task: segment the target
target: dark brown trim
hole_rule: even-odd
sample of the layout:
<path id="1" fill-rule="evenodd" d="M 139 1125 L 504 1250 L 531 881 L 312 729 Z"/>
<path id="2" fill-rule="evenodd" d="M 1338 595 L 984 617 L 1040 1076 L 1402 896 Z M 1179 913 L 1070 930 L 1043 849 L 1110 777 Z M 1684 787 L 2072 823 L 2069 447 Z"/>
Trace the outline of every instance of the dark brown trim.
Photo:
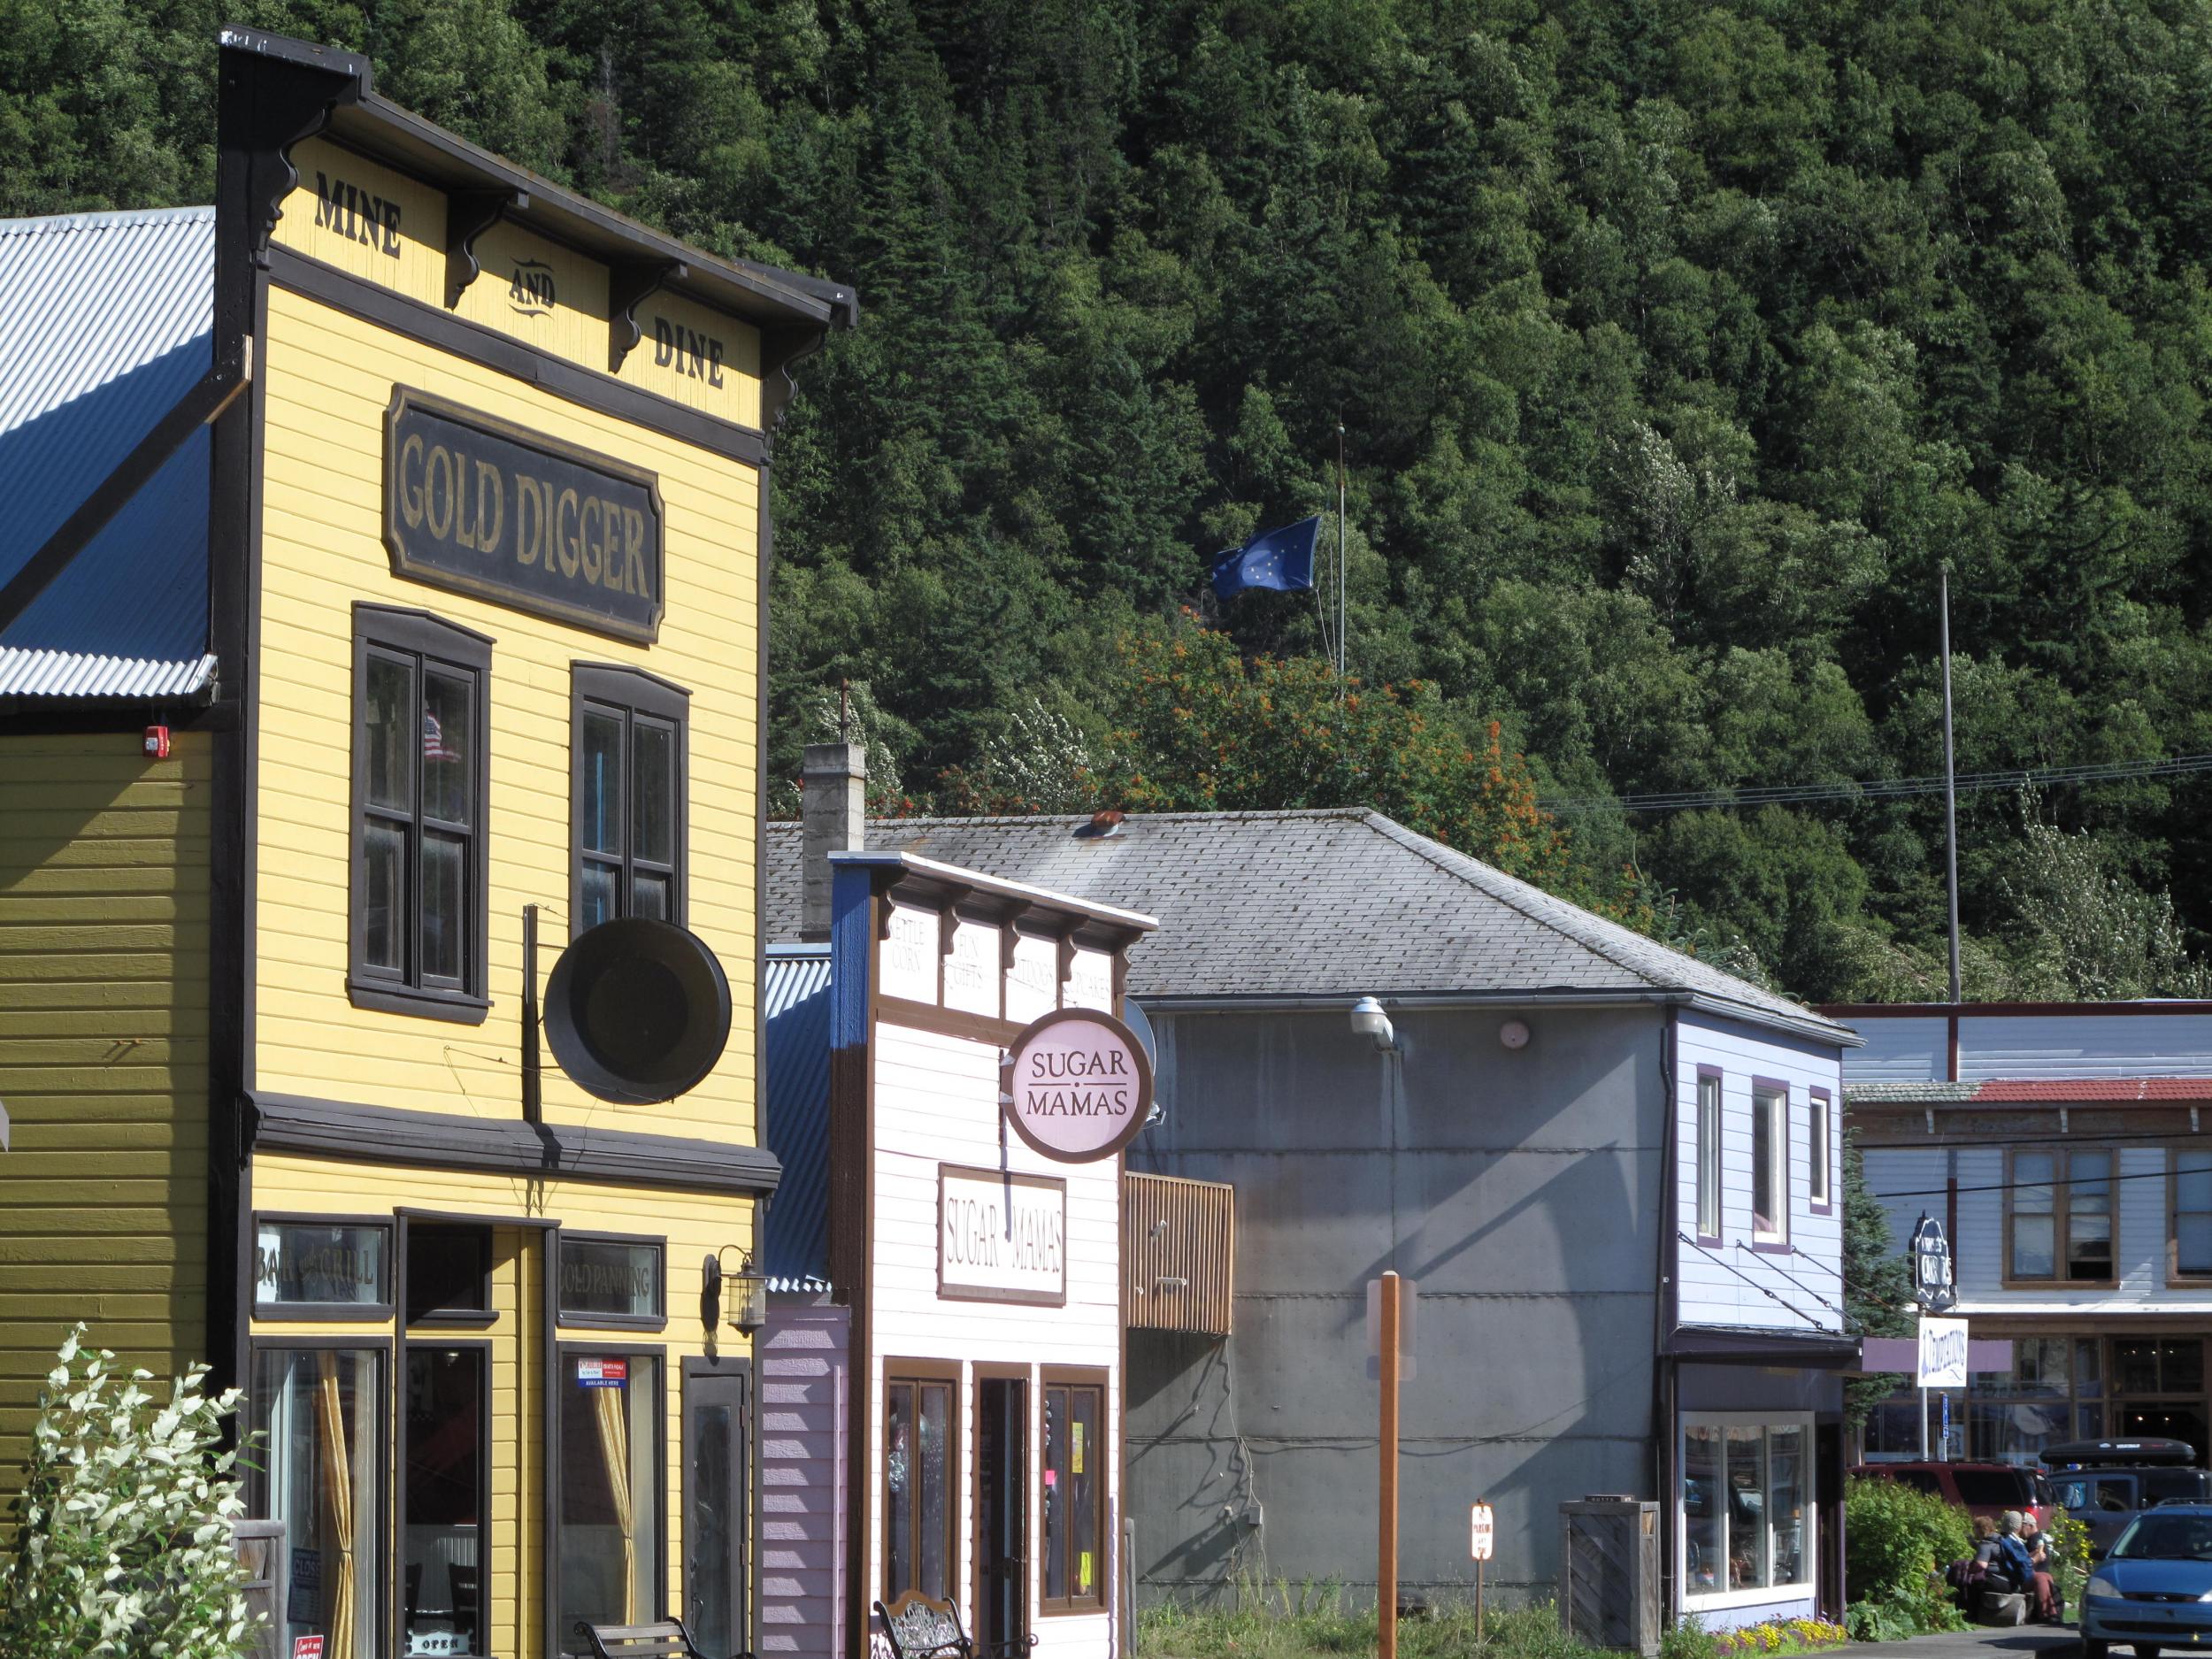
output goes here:
<path id="1" fill-rule="evenodd" d="M 938 1208 L 936 1277 L 936 1295 L 942 1301 L 1064 1307 L 1068 1302 L 1066 1287 L 1067 1185 L 1064 1179 L 941 1163 L 938 1166 Z M 947 1179 L 951 1176 L 965 1176 L 1009 1187 L 1019 1186 L 1055 1191 L 1060 1198 L 1061 1286 L 1058 1293 L 970 1287 L 948 1290 L 944 1258 L 945 1227 L 944 1217 Z"/>
<path id="2" fill-rule="evenodd" d="M 583 874 L 586 855 L 582 830 L 585 802 L 584 719 L 588 703 L 621 718 L 623 733 L 616 813 L 621 846 L 613 917 L 634 915 L 634 878 L 638 870 L 631 790 L 634 777 L 634 732 L 640 714 L 674 727 L 671 863 L 665 870 L 671 886 L 668 920 L 680 926 L 687 926 L 688 891 L 690 692 L 647 671 L 620 665 L 579 662 L 571 664 L 570 749 L 569 914 L 572 941 L 586 929 Z"/>
<path id="3" fill-rule="evenodd" d="M 1721 1068 L 1699 1064 L 1694 1071 L 1694 1110 L 1698 1135 L 1694 1148 L 1697 1173 L 1694 1187 L 1699 1211 L 1694 1218 L 1693 1233 L 1699 1244 L 1717 1245 L 1723 1243 L 1725 1225 L 1725 1075 Z M 1714 1113 L 1715 1157 L 1715 1230 L 1708 1234 L 1702 1228 L 1705 1176 L 1702 1140 L 1703 1113 L 1703 1085 L 1709 1079 L 1717 1085 Z"/>
<path id="4" fill-rule="evenodd" d="M 2180 1268 L 2178 1250 L 2178 1181 L 2177 1157 L 2186 1152 L 2204 1156 L 2201 1148 L 2170 1147 L 2165 1149 L 2167 1169 L 2165 1217 L 2165 1286 L 2196 1287 L 2212 1286 L 2212 1270 L 2185 1272 Z M 2116 1236 L 2118 1197 L 2116 1192 Z"/>
<path id="5" fill-rule="evenodd" d="M 1838 1118 L 1832 1092 L 1824 1087 L 1807 1087 L 1809 1138 L 1809 1203 L 1811 1215 L 1828 1217 L 1835 1213 L 1839 1155 Z M 1818 1164 L 1825 1195 L 1814 1195 L 1811 1187 L 1816 1119 L 1820 1129 Z"/>
<path id="6" fill-rule="evenodd" d="M 658 1333 L 668 1327 L 668 1250 L 666 1236 L 560 1228 L 554 1230 L 552 1263 L 556 1284 L 555 1301 L 557 1320 L 565 1329 L 588 1331 L 632 1331 Z M 565 1251 L 571 1241 L 648 1247 L 656 1251 L 660 1264 L 657 1277 L 657 1312 L 649 1315 L 619 1315 L 568 1310 L 561 1302 L 560 1279 Z"/>
<path id="7" fill-rule="evenodd" d="M 403 1324 L 397 1348 L 393 1392 L 394 1441 L 393 1511 L 397 1524 L 392 1530 L 390 1610 L 395 1647 L 405 1642 L 405 1581 L 406 1494 L 408 1463 L 407 1365 L 411 1348 L 475 1350 L 484 1356 L 479 1397 L 480 1431 L 478 1479 L 480 1483 L 479 1578 L 476 1632 L 486 1651 L 495 1590 L 488 1569 L 497 1532 L 493 1486 L 495 1339 L 451 1335 L 433 1328 L 418 1340 Z"/>
<path id="8" fill-rule="evenodd" d="M 575 1357 L 650 1356 L 656 1359 L 656 1396 L 651 1414 L 656 1428 L 656 1447 L 651 1459 L 657 1480 L 652 1509 L 657 1570 L 653 1581 L 653 1609 L 667 1607 L 673 1565 L 670 1559 L 668 1517 L 671 1491 L 668 1445 L 669 1354 L 666 1344 L 621 1340 L 557 1340 L 553 1345 L 551 1370 L 548 1372 L 545 1409 L 552 1452 L 544 1485 L 549 1525 L 547 1579 L 558 1580 L 559 1529 L 564 1500 L 558 1424 L 569 1399 L 567 1363 Z M 555 1631 L 545 1652 L 570 1655 L 573 1632 Z M 640 1511 L 633 1494 L 633 1522 Z M 625 1377 L 625 1394 L 633 1379 Z"/>
<path id="9" fill-rule="evenodd" d="M 447 237 L 446 307 L 450 310 L 457 305 L 464 293 L 482 273 L 474 251 L 477 240 L 503 219 L 530 205 L 528 192 L 511 187 L 489 189 L 463 189 L 447 193 Z"/>
<path id="10" fill-rule="evenodd" d="M 1008 1048 L 1025 1027 L 1002 1018 L 951 1010 L 897 996 L 882 994 L 878 1000 L 877 1019 L 881 1023 L 979 1042 L 1001 1048 Z M 938 958 L 941 979 L 942 956 Z"/>
<path id="11" fill-rule="evenodd" d="M 882 1408 L 879 1416 L 887 1450 L 887 1426 L 893 1391 L 903 1385 L 916 1390 L 914 1421 L 918 1440 L 920 1417 L 919 1393 L 926 1386 L 942 1386 L 948 1396 L 945 1474 L 949 1484 L 944 1520 L 945 1580 L 941 1594 L 949 1598 L 963 1584 L 960 1558 L 964 1478 L 963 1425 L 968 1400 L 962 1363 L 956 1360 L 889 1356 L 882 1363 Z M 888 1494 L 889 1460 L 879 1455 L 872 1467 L 863 1465 L 863 1480 L 882 1494 L 882 1510 L 887 1524 L 891 1509 Z M 881 1564 L 886 1576 L 875 1595 L 885 1602 L 894 1602 L 908 1589 L 921 1589 L 919 1586 L 892 1586 L 888 1580 L 893 1548 L 887 1534 Z M 913 1555 L 918 1563 L 922 1504 L 917 1500 L 908 1505 L 915 1525 Z M 918 1490 L 911 1495 L 918 1501 L 919 1460 L 915 1458 L 909 1466 Z M 860 1391 L 870 1393 L 863 1379 Z"/>
<path id="12" fill-rule="evenodd" d="M 2110 1289 L 2118 1287 L 2120 1266 L 2119 1221 L 2120 1217 L 2119 1156 L 2116 1146 L 2093 1143 L 2006 1148 L 2001 1210 L 2001 1286 L 2008 1290 Z M 2108 1190 L 2109 1240 L 2114 1271 L 2111 1277 L 2100 1279 L 2072 1279 L 2066 1271 L 2070 1245 L 2072 1158 L 2082 1153 L 2103 1156 L 2108 1161 L 2108 1172 L 2102 1179 Z M 2023 1151 L 2052 1156 L 2053 1272 L 2047 1276 L 2024 1278 L 2016 1273 L 2013 1259 L 2015 1205 L 2018 1184 L 2014 1172 L 2016 1158 Z"/>
<path id="13" fill-rule="evenodd" d="M 471 363 L 511 376 L 566 401 L 757 468 L 766 457 L 765 437 L 757 429 L 733 425 L 632 384 L 549 355 L 499 333 L 423 304 L 411 297 L 355 276 L 278 243 L 266 252 L 273 280 L 293 291 Z"/>
<path id="14" fill-rule="evenodd" d="M 1959 1016 L 1955 1011 L 1947 1016 L 1947 1080 L 1954 1082 L 1960 1080 L 1960 1057 Z"/>
<path id="15" fill-rule="evenodd" d="M 758 1488 L 759 1451 L 758 1427 L 759 1402 L 754 1382 L 754 1362 L 750 1356 L 722 1356 L 711 1352 L 681 1356 L 677 1379 L 684 1446 L 692 1446 L 692 1385 L 695 1380 L 704 1383 L 734 1380 L 738 1386 L 741 1416 L 737 1442 L 742 1448 L 738 1500 L 752 1516 L 752 1524 L 734 1534 L 741 1552 L 735 1580 L 742 1615 L 731 1625 L 733 1640 L 748 1644 L 741 1651 L 753 1651 L 749 1635 L 757 1622 L 757 1574 L 762 1544 L 760 1494 Z M 692 1540 L 688 1457 L 684 1470 L 678 1471 L 678 1499 L 684 1525 L 680 1529 L 685 1554 L 680 1579 L 687 1602 L 692 1593 L 690 1558 Z"/>
<path id="16" fill-rule="evenodd" d="M 247 1256 L 254 1269 L 258 1266 L 258 1233 L 262 1225 L 297 1225 L 328 1227 L 377 1227 L 386 1234 L 384 1266 L 387 1298 L 380 1303 L 284 1302 L 262 1303 L 257 1297 L 258 1271 L 250 1273 L 247 1308 L 250 1321 L 256 1324 L 306 1323 L 357 1323 L 389 1326 L 394 1321 L 398 1294 L 399 1254 L 397 1221 L 393 1214 L 325 1213 L 294 1210 L 255 1211 L 249 1217 Z"/>
<path id="17" fill-rule="evenodd" d="M 356 1549 L 356 1562 L 370 1563 L 360 1576 L 370 1578 L 388 1573 L 395 1562 L 386 1541 L 392 1538 L 399 1466 L 397 1461 L 398 1343 L 389 1325 L 377 1334 L 254 1334 L 249 1341 L 242 1375 L 247 1395 L 239 1412 L 242 1440 L 248 1431 L 267 1434 L 266 1403 L 256 1389 L 254 1361 L 262 1352 L 375 1352 L 379 1361 L 381 1399 L 369 1404 L 378 1409 L 357 1410 L 356 1424 L 373 1420 L 377 1435 L 375 1547 Z M 250 1467 L 246 1489 L 251 1513 L 270 1509 L 266 1446 Z M 373 1603 L 376 1612 L 374 1654 L 393 1650 L 388 1625 L 393 1598 L 380 1592 Z"/>
<path id="18" fill-rule="evenodd" d="M 411 1111 L 264 1092 L 250 1099 L 256 1145 L 263 1148 L 408 1168 L 457 1170 L 535 1179 L 563 1177 L 652 1188 L 758 1195 L 772 1191 L 781 1172 L 779 1162 L 766 1148 L 603 1128 Z"/>
<path id="19" fill-rule="evenodd" d="M 641 343 L 641 329 L 635 317 L 638 307 L 655 293 L 680 282 L 688 275 L 688 265 L 680 260 L 652 260 L 609 263 L 609 374 L 618 373 L 626 357 Z M 767 373 L 764 367 L 762 378 L 764 383 Z"/>
<path id="20" fill-rule="evenodd" d="M 351 803 L 349 829 L 349 914 L 347 988 L 354 1007 L 481 1025 L 488 1012 L 488 909 L 490 817 L 490 723 L 493 639 L 427 611 L 358 602 L 352 606 Z M 457 986 L 429 984 L 422 967 L 422 844 L 426 833 L 419 744 L 409 742 L 412 763 L 404 896 L 392 925 L 404 933 L 404 964 L 397 974 L 367 962 L 366 822 L 368 814 L 367 675 L 373 652 L 413 658 L 412 699 L 402 719 L 410 733 L 427 720 L 426 680 L 430 664 L 472 677 L 470 808 L 463 922 L 468 932 L 462 979 Z"/>
<path id="21" fill-rule="evenodd" d="M 1036 1484 L 1030 1495 L 1035 1509 L 1035 1534 L 1039 1556 L 1036 1584 L 1035 1617 L 1040 1620 L 1110 1613 L 1114 1605 L 1117 1561 L 1115 1488 L 1109 1478 L 1117 1425 L 1114 1419 L 1115 1394 L 1110 1375 L 1102 1368 L 1042 1365 L 1037 1383 L 1038 1436 L 1032 1467 Z M 1052 1598 L 1046 1593 L 1048 1562 L 1041 1496 L 1048 1448 L 1041 1428 L 1050 1391 L 1055 1388 L 1095 1390 L 1099 1397 L 1100 1489 L 1094 1512 L 1096 1525 L 1095 1542 L 1100 1571 L 1094 1596 Z M 1070 1533 L 1067 1540 L 1072 1552 L 1067 1565 L 1070 1585 L 1073 1585 L 1079 1541 Z"/>

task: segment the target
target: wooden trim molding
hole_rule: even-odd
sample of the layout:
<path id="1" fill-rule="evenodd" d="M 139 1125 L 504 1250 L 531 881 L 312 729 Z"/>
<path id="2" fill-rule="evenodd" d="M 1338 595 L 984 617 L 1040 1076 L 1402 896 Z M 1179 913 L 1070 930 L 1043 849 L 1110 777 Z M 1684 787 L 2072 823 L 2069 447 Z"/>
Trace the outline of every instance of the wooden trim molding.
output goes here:
<path id="1" fill-rule="evenodd" d="M 447 1169 L 534 1178 L 559 1177 L 649 1187 L 764 1196 L 773 1192 L 780 1175 L 780 1164 L 767 1148 L 616 1130 L 404 1110 L 257 1091 L 248 1100 L 251 1144 L 261 1149 L 415 1168 Z"/>
<path id="2" fill-rule="evenodd" d="M 2005 1289 L 2116 1289 L 2118 1284 L 2118 1151 L 2113 1145 L 2094 1143 L 2078 1146 L 2008 1147 L 2005 1153 L 2001 1218 L 2001 1285 Z M 2114 1272 L 2103 1279 L 2073 1279 L 2065 1271 L 2070 1252 L 2073 1158 L 2082 1154 L 2101 1155 L 2108 1159 L 2108 1174 L 2103 1178 L 2110 1206 L 2108 1216 Z M 2052 1196 L 2053 1240 L 2053 1272 L 2047 1276 L 2023 1277 L 2016 1272 L 2014 1261 L 2016 1197 L 2020 1184 L 2015 1173 L 2016 1160 L 2023 1153 L 2048 1156 L 2053 1159 Z"/>

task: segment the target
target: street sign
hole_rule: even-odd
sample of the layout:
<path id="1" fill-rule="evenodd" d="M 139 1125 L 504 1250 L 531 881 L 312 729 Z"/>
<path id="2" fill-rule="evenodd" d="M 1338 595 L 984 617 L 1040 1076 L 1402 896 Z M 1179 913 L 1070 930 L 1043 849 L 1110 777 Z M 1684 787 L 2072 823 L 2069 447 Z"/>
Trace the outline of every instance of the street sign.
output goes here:
<path id="1" fill-rule="evenodd" d="M 1478 1502 L 1471 1506 L 1471 1558 L 1477 1563 L 1484 1563 L 1492 1559 L 1494 1552 L 1494 1526 L 1493 1508 L 1486 1503 Z"/>
<path id="2" fill-rule="evenodd" d="M 1398 1305 L 1399 1356 L 1397 1377 L 1401 1384 L 1415 1379 L 1414 1336 L 1417 1298 L 1417 1283 L 1408 1277 L 1399 1279 Z M 1380 1380 L 1379 1347 L 1381 1279 L 1368 1280 L 1366 1290 L 1366 1374 L 1371 1380 Z"/>
<path id="3" fill-rule="evenodd" d="M 1969 1322 L 1964 1319 L 1946 1319 L 1924 1316 L 1919 1322 L 1916 1378 L 1917 1386 L 1924 1389 L 1962 1389 L 1968 1386 Z"/>

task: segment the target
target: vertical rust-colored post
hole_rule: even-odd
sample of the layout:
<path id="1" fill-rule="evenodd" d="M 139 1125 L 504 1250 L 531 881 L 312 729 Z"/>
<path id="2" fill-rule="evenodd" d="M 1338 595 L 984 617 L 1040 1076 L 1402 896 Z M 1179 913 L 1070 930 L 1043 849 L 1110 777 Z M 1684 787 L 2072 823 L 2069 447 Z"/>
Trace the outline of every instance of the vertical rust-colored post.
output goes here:
<path id="1" fill-rule="evenodd" d="M 1378 1578 L 1379 1659 L 1395 1659 L 1396 1634 L 1399 1419 L 1400 1276 L 1393 1270 L 1381 1275 L 1379 1302 L 1379 1442 Z"/>

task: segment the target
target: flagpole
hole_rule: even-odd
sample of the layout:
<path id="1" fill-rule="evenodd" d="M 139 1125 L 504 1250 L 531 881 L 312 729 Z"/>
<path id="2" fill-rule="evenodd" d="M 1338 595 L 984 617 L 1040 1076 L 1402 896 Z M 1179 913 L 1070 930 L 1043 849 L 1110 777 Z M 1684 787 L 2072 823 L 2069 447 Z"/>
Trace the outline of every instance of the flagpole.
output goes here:
<path id="1" fill-rule="evenodd" d="M 1347 632 L 1348 611 L 1346 592 L 1347 573 L 1345 512 L 1346 502 L 1345 457 L 1345 426 L 1340 419 L 1337 429 L 1339 486 L 1338 513 L 1339 535 L 1337 632 L 1339 693 L 1340 701 L 1344 695 L 1344 679 L 1348 671 L 1348 654 Z"/>

